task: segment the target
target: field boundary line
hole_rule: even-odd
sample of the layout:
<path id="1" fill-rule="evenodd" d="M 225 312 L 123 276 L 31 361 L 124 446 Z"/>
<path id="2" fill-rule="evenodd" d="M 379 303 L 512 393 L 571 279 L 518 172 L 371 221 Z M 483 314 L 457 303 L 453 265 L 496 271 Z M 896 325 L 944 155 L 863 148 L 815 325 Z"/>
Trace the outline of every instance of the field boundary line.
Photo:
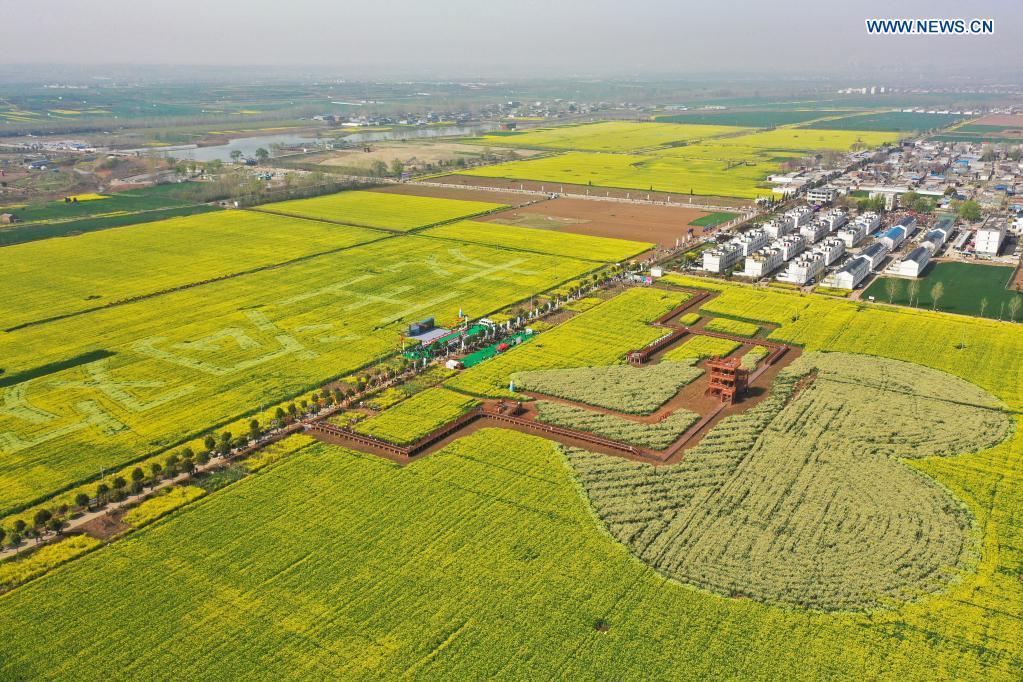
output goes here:
<path id="1" fill-rule="evenodd" d="M 265 271 L 290 266 L 307 260 L 337 253 L 357 247 L 376 243 L 383 240 L 393 238 L 397 234 L 382 233 L 380 237 L 372 240 L 356 244 L 304 255 L 285 261 L 265 265 L 212 278 L 152 292 L 127 299 L 111 302 L 106 304 L 47 318 L 26 322 L 2 330 L 6 333 L 12 333 L 27 328 L 96 312 L 110 308 L 118 307 L 169 294 Z"/>

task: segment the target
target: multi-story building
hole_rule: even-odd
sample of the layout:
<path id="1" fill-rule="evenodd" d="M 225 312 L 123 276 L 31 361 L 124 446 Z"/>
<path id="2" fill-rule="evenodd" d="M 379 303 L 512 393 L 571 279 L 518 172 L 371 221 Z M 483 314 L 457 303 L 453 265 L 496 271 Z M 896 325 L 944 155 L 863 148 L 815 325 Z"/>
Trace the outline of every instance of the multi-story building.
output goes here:
<path id="1" fill-rule="evenodd" d="M 857 286 L 868 276 L 872 269 L 870 263 L 869 259 L 859 256 L 851 259 L 839 269 L 824 278 L 823 283 L 826 286 L 844 289 L 853 289 Z"/>
<path id="2" fill-rule="evenodd" d="M 880 216 L 874 212 L 866 212 L 859 215 L 854 222 L 864 226 L 866 234 L 870 234 L 880 226 Z"/>
<path id="3" fill-rule="evenodd" d="M 893 251 L 901 246 L 907 237 L 907 230 L 905 226 L 897 225 L 887 230 L 879 237 L 877 241 L 885 245 L 889 251 Z"/>
<path id="4" fill-rule="evenodd" d="M 814 214 L 814 210 L 807 206 L 799 206 L 786 212 L 783 217 L 783 222 L 787 222 L 790 227 L 790 232 L 797 229 L 811 220 Z"/>
<path id="5" fill-rule="evenodd" d="M 846 248 L 851 248 L 857 245 L 866 237 L 867 229 L 865 225 L 857 221 L 849 224 L 844 228 L 839 230 L 836 236 L 844 242 Z"/>
<path id="6" fill-rule="evenodd" d="M 815 244 L 826 236 L 830 231 L 825 223 L 818 221 L 814 221 L 804 225 L 799 228 L 799 234 L 810 244 Z"/>
<path id="7" fill-rule="evenodd" d="M 746 256 L 762 248 L 768 244 L 770 239 L 764 230 L 759 228 L 755 228 L 744 233 L 731 240 L 741 248 L 742 256 Z"/>
<path id="8" fill-rule="evenodd" d="M 826 224 L 829 232 L 834 232 L 843 226 L 848 222 L 847 214 L 842 209 L 832 209 L 819 215 L 818 220 Z"/>
<path id="9" fill-rule="evenodd" d="M 744 267 L 743 276 L 752 278 L 759 279 L 768 275 L 779 268 L 784 262 L 781 249 L 773 246 L 768 246 L 746 257 Z"/>
<path id="10" fill-rule="evenodd" d="M 824 258 L 825 265 L 830 266 L 840 258 L 845 252 L 845 245 L 844 241 L 836 237 L 830 237 L 813 248 L 814 252 L 820 253 Z"/>
<path id="11" fill-rule="evenodd" d="M 767 236 L 771 239 L 778 239 L 792 232 L 794 228 L 790 225 L 789 221 L 783 220 L 772 220 L 765 223 L 761 226 Z"/>
<path id="12" fill-rule="evenodd" d="M 804 251 L 806 244 L 805 239 L 799 235 L 790 235 L 775 242 L 773 245 L 779 248 L 782 252 L 783 261 L 788 261 Z"/>
<path id="13" fill-rule="evenodd" d="M 811 204 L 824 204 L 834 201 L 837 195 L 837 190 L 832 187 L 816 187 L 808 190 L 806 194 L 807 202 Z"/>
<path id="14" fill-rule="evenodd" d="M 789 282 L 800 285 L 805 285 L 816 279 L 825 268 L 823 255 L 816 252 L 808 252 L 800 255 L 791 261 L 784 272 L 777 276 L 777 280 Z"/>
<path id="15" fill-rule="evenodd" d="M 703 269 L 707 271 L 720 274 L 731 270 L 738 262 L 742 257 L 742 252 L 740 246 L 734 243 L 730 242 L 704 252 L 703 257 Z"/>
<path id="16" fill-rule="evenodd" d="M 878 241 L 863 249 L 860 254 L 860 257 L 866 258 L 870 265 L 871 270 L 877 269 L 887 256 L 890 250 L 884 243 Z"/>
<path id="17" fill-rule="evenodd" d="M 997 256 L 1005 237 L 1007 222 L 1003 219 L 988 218 L 982 226 L 976 231 L 975 240 L 975 251 L 978 255 L 991 256 Z"/>
<path id="18" fill-rule="evenodd" d="M 920 276 L 923 270 L 927 265 L 931 256 L 931 250 L 924 246 L 919 246 L 914 249 L 904 258 L 891 269 L 892 274 L 902 276 L 915 278 Z"/>

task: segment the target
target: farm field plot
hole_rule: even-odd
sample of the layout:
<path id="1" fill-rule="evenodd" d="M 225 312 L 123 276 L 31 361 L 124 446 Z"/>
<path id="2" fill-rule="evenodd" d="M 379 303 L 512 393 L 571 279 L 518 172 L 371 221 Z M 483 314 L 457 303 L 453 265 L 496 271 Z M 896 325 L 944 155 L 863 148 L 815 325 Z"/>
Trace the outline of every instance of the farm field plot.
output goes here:
<path id="1" fill-rule="evenodd" d="M 940 589 L 964 566 L 972 545 L 970 517 L 943 488 L 899 461 L 968 453 L 996 445 L 1011 431 L 1011 420 L 993 396 L 960 379 L 908 363 L 835 353 L 803 355 L 780 375 L 769 399 L 748 411 L 721 421 L 679 464 L 656 469 L 620 459 L 574 451 L 569 456 L 597 512 L 617 539 L 662 573 L 727 596 L 742 594 L 764 602 L 829 610 L 875 608 L 895 600 L 906 601 Z M 796 383 L 809 380 L 797 394 Z"/>
<path id="2" fill-rule="evenodd" d="M 708 679 L 751 677 L 817 680 L 826 678 L 1015 680 L 1023 657 L 1017 640 L 1020 584 L 1010 571 L 967 578 L 949 593 L 867 614 L 778 609 L 750 599 L 727 599 L 664 579 L 603 533 L 573 480 L 580 463 L 572 453 L 570 470 L 554 444 L 513 432 L 485 429 L 408 468 L 319 443 L 261 474 L 207 496 L 186 510 L 18 589 L 0 600 L 0 625 L 10 638 L 0 661 L 0 676 L 19 680 L 69 676 L 132 679 L 161 676 L 169 667 L 189 679 L 372 677 L 460 678 L 540 678 L 555 670 L 566 678 L 667 679 L 683 674 Z M 1004 450 L 954 461 L 961 476 L 984 477 L 987 463 L 1010 465 Z M 1020 501 L 1019 488 L 998 488 L 999 510 Z M 1008 563 L 1013 547 L 1006 543 L 999 555 Z M 990 517 L 986 529 L 1012 520 Z M 977 497 L 994 491 L 981 485 Z"/>
<path id="3" fill-rule="evenodd" d="M 326 220 L 364 227 L 372 227 L 400 231 L 407 231 L 426 226 L 479 214 L 502 208 L 502 204 L 487 203 L 362 191 L 351 191 L 318 197 L 266 204 L 260 208 L 272 212 L 302 217 Z"/>
<path id="4" fill-rule="evenodd" d="M 369 189 L 365 191 L 388 194 L 407 195 L 422 197 L 503 204 L 511 206 L 520 205 L 533 200 L 531 196 L 513 192 L 505 192 L 494 190 L 482 190 L 466 188 L 453 188 L 422 182 L 424 183 L 404 183 Z"/>
<path id="5" fill-rule="evenodd" d="M 462 221 L 424 230 L 421 234 L 425 236 L 491 245 L 503 248 L 524 250 L 605 262 L 617 262 L 647 251 L 655 245 L 649 243 L 550 231 L 523 227 L 517 227 L 485 222 Z"/>
<path id="6" fill-rule="evenodd" d="M 65 221 L 20 223 L 0 229 L 0 246 L 7 246 L 59 237 L 72 236 L 114 228 L 138 225 L 174 218 L 219 212 L 221 207 L 202 204 L 137 212 L 115 212 L 105 215 L 73 219 Z"/>
<path id="7" fill-rule="evenodd" d="M 705 326 L 706 330 L 746 337 L 751 337 L 756 335 L 759 331 L 759 327 L 754 324 L 733 320 L 726 318 L 715 318 L 707 322 Z"/>
<path id="8" fill-rule="evenodd" d="M 447 166 L 458 160 L 474 162 L 493 152 L 507 152 L 512 150 L 485 145 L 478 145 L 449 142 L 398 141 L 387 143 L 374 143 L 367 152 L 361 147 L 335 150 L 301 157 L 303 163 L 315 163 L 323 166 L 367 169 L 380 162 L 390 165 L 395 161 L 401 162 L 407 171 L 426 170 Z M 526 149 L 514 150 L 517 155 L 526 157 L 543 152 Z"/>
<path id="9" fill-rule="evenodd" d="M 672 362 L 679 362 L 691 359 L 702 359 L 719 356 L 723 357 L 729 355 L 741 347 L 740 343 L 732 340 L 706 336 L 696 335 L 684 341 L 680 344 L 664 352 L 663 359 Z"/>
<path id="10" fill-rule="evenodd" d="M 780 168 L 778 164 L 765 161 L 754 166 L 746 165 L 728 166 L 728 153 L 733 157 L 740 156 L 740 152 L 723 152 L 721 147 L 714 146 L 715 158 L 700 158 L 697 154 L 690 157 L 686 150 L 703 146 L 695 145 L 657 152 L 651 155 L 617 154 L 574 152 L 539 159 L 511 162 L 472 169 L 471 174 L 477 176 L 542 181 L 625 188 L 654 192 L 690 193 L 700 195 L 752 198 L 770 195 L 772 190 L 761 186 L 766 177 Z"/>
<path id="11" fill-rule="evenodd" d="M 702 369 L 694 366 L 694 360 L 679 362 L 664 362 L 642 367 L 627 365 L 538 370 L 512 373 L 511 377 L 518 390 L 525 390 L 570 400 L 625 413 L 650 414 L 678 392 L 680 388 L 691 383 L 703 373 Z"/>
<path id="12" fill-rule="evenodd" d="M 938 310 L 968 315 L 981 316 L 981 301 L 987 301 L 984 317 L 1009 320 L 1012 316 L 1011 302 L 1017 298 L 1015 320 L 1023 320 L 1023 294 L 1006 288 L 1016 269 L 1010 266 L 999 266 L 952 262 L 941 262 L 933 265 L 919 282 L 919 290 L 913 301 L 914 306 L 930 309 L 934 307 L 932 291 L 935 284 L 942 283 L 943 292 L 938 301 Z M 888 277 L 878 277 L 867 289 L 863 296 L 874 296 L 878 301 L 889 302 L 887 287 Z M 907 280 L 894 279 L 896 291 L 891 303 L 909 305 L 909 288 Z"/>
<path id="13" fill-rule="evenodd" d="M 490 397 L 520 397 L 508 391 L 509 381 L 514 372 L 537 370 L 579 368 L 621 364 L 627 352 L 645 345 L 663 336 L 664 330 L 649 326 L 649 321 L 688 300 L 689 294 L 646 288 L 628 290 L 607 302 L 578 315 L 527 344 L 516 346 L 509 351 L 464 371 L 446 382 L 446 386 L 471 394 Z"/>
<path id="14" fill-rule="evenodd" d="M 678 409 L 660 421 L 649 423 L 637 422 L 615 415 L 607 414 L 569 405 L 539 400 L 537 404 L 538 419 L 543 422 L 589 432 L 605 437 L 634 445 L 660 449 L 665 449 L 701 418 L 697 413 L 682 409 Z"/>
<path id="15" fill-rule="evenodd" d="M 246 211 L 225 211 L 212 214 L 174 219 L 86 234 L 73 238 L 39 241 L 0 249 L 0 268 L 4 273 L 4 286 L 0 293 L 0 329 L 80 311 L 139 296 L 286 261 L 316 253 L 344 248 L 386 237 L 388 233 Z"/>
<path id="16" fill-rule="evenodd" d="M 499 212 L 487 217 L 483 221 L 533 228 L 553 230 L 562 233 L 580 234 L 655 243 L 665 246 L 674 246 L 677 240 L 687 238 L 689 226 L 702 227 L 700 220 L 708 216 L 707 212 L 681 206 L 653 206 L 645 204 L 616 203 L 560 197 L 552 200 Z M 695 229 L 694 234 L 702 233 L 702 229 Z"/>
<path id="17" fill-rule="evenodd" d="M 442 388 L 430 388 L 367 420 L 360 422 L 354 427 L 357 432 L 376 437 L 395 444 L 402 445 L 412 443 L 480 404 L 477 400 Z"/>
<path id="18" fill-rule="evenodd" d="M 775 130 L 754 132 L 746 135 L 710 140 L 696 144 L 656 152 L 658 156 L 701 159 L 769 161 L 775 159 L 825 151 L 848 151 L 857 147 L 870 148 L 897 141 L 900 136 L 896 133 L 871 131 L 813 130 L 806 128 L 785 128 Z"/>
<path id="19" fill-rule="evenodd" d="M 21 222 L 56 222 L 91 217 L 187 206 L 193 203 L 182 197 L 184 192 L 181 185 L 159 185 L 154 187 L 130 190 L 102 195 L 92 195 L 76 202 L 67 202 L 60 200 L 31 204 L 22 208 L 6 209 L 0 203 L 0 213 L 11 211 Z"/>
<path id="20" fill-rule="evenodd" d="M 591 270 L 594 263 L 440 240 L 403 236 L 129 304 L 1 334 L 0 417 L 0 510 L 8 510 L 98 472 L 159 451 L 215 426 L 315 387 L 397 350 L 397 333 L 411 321 L 434 315 L 441 324 L 453 322 L 460 308 L 470 317 L 479 317 Z"/>
<path id="21" fill-rule="evenodd" d="M 662 146 L 668 144 L 702 139 L 715 136 L 743 132 L 742 127 L 703 125 L 695 126 L 670 123 L 609 121 L 526 131 L 518 133 L 483 137 L 484 142 L 504 146 L 517 146 L 553 149 L 604 152 L 622 152 Z"/>
<path id="22" fill-rule="evenodd" d="M 775 111 L 767 110 L 762 111 L 740 110 L 723 112 L 703 113 L 698 111 L 656 116 L 654 121 L 688 124 L 736 126 L 752 128 L 771 128 L 784 125 L 802 123 L 822 118 L 850 113 L 845 111 L 825 110 L 808 111 L 796 110 Z"/>
<path id="23" fill-rule="evenodd" d="M 814 122 L 806 125 L 807 129 L 830 130 L 878 131 L 905 132 L 923 132 L 934 129 L 945 128 L 964 118 L 962 115 L 907 112 L 892 112 L 866 114 L 860 114 Z"/>

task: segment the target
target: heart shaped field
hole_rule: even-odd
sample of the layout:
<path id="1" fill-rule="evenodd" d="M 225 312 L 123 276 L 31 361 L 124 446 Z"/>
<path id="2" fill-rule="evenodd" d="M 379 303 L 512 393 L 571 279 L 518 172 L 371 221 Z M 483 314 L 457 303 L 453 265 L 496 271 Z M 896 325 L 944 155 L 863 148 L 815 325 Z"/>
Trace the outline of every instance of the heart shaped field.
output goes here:
<path id="1" fill-rule="evenodd" d="M 948 492 L 905 460 L 969 453 L 995 445 L 1008 435 L 1013 425 L 1001 402 L 975 385 L 941 372 L 905 362 L 869 356 L 834 353 L 806 353 L 778 375 L 770 396 L 757 406 L 720 422 L 678 465 L 656 467 L 574 449 L 565 454 L 595 512 L 613 536 L 646 563 L 670 578 L 727 596 L 746 597 L 767 603 L 823 610 L 867 610 L 940 590 L 967 562 L 974 545 L 972 515 Z"/>

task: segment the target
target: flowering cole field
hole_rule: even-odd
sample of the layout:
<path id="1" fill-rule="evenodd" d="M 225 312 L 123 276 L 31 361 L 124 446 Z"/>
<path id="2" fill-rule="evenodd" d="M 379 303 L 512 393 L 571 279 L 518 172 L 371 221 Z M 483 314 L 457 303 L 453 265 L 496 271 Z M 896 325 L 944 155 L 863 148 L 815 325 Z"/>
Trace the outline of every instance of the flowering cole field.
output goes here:
<path id="1" fill-rule="evenodd" d="M 686 301 L 690 295 L 680 292 L 636 288 L 628 290 L 607 302 L 580 314 L 563 324 L 541 335 L 530 343 L 517 346 L 506 352 L 459 374 L 446 383 L 448 387 L 476 395 L 492 397 L 519 397 L 508 391 L 511 374 L 519 371 L 599 366 L 621 363 L 628 351 L 642 347 L 664 335 L 666 330 L 650 327 L 649 321 Z"/>
<path id="2" fill-rule="evenodd" d="M 1019 578 L 1007 573 L 995 577 L 1016 589 L 994 603 L 972 585 L 890 611 L 828 614 L 767 606 L 750 599 L 726 599 L 664 579 L 600 529 L 554 443 L 517 433 L 486 428 L 407 468 L 321 444 L 265 472 L 207 496 L 179 513 L 0 598 L 0 627 L 8 635 L 0 675 L 11 680 L 62 677 L 132 679 L 161 677 L 172 665 L 176 676 L 189 679 L 354 677 L 455 679 L 547 677 L 555 669 L 564 678 L 669 679 L 913 679 L 1018 680 Z M 1018 499 L 1018 491 L 977 489 L 999 503 Z M 962 467 L 963 457 L 939 461 Z"/>
<path id="3" fill-rule="evenodd" d="M 741 343 L 728 339 L 698 335 L 691 337 L 664 353 L 663 361 L 680 362 L 689 359 L 702 359 L 712 357 L 728 355 L 741 347 Z"/>
<path id="4" fill-rule="evenodd" d="M 379 239 L 387 233 L 246 211 L 223 211 L 85 234 L 74 238 L 37 241 L 0 249 L 0 268 L 4 273 L 4 286 L 0 293 L 0 329 L 49 318 L 185 285 Z"/>
<path id="5" fill-rule="evenodd" d="M 725 318 L 716 318 L 707 322 L 705 326 L 706 330 L 746 337 L 753 337 L 759 332 L 759 326 L 753 324 Z"/>
<path id="6" fill-rule="evenodd" d="M 765 602 L 830 610 L 870 608 L 940 590 L 965 562 L 972 519 L 947 491 L 898 461 L 970 452 L 1000 443 L 1011 428 L 1009 419 L 992 396 L 962 380 L 908 363 L 856 355 L 811 353 L 801 357 L 781 375 L 770 399 L 719 424 L 676 466 L 654 468 L 618 458 L 574 452 L 570 457 L 597 512 L 614 536 L 666 575 L 727 595 L 742 594 Z M 794 388 L 801 376 L 810 381 L 794 398 Z"/>
<path id="7" fill-rule="evenodd" d="M 266 204 L 261 209 L 296 216 L 333 221 L 352 225 L 401 231 L 405 231 L 452 220 L 485 213 L 505 207 L 501 204 L 363 191 L 349 191 L 331 195 Z"/>
<path id="8" fill-rule="evenodd" d="M 32 551 L 0 562 L 0 592 L 25 582 L 83 554 L 99 546 L 101 541 L 85 535 L 73 535 L 54 543 L 42 546 Z"/>
<path id="9" fill-rule="evenodd" d="M 545 401 L 538 401 L 537 406 L 539 419 L 543 422 L 589 432 L 630 444 L 658 449 L 665 449 L 701 418 L 698 414 L 684 409 L 677 410 L 662 420 L 654 423 L 645 423 L 635 422 L 620 416 L 602 413 L 570 405 Z"/>
<path id="10" fill-rule="evenodd" d="M 399 332 L 411 321 L 435 315 L 441 323 L 454 320 L 459 310 L 476 318 L 590 270 L 593 263 L 404 235 L 294 264 L 0 335 L 3 378 L 22 378 L 0 389 L 0 510 L 8 510 L 96 473 L 154 453 L 208 429 L 322 384 L 396 350 Z M 106 356 L 87 356 L 99 339 Z M 84 356 L 88 363 L 68 362 Z"/>
<path id="11" fill-rule="evenodd" d="M 606 122 L 554 127 L 549 129 L 535 129 L 511 135 L 486 136 L 480 141 L 505 147 L 517 146 L 569 150 L 609 152 L 622 152 L 740 132 L 748 129 L 740 127 L 707 125 L 691 125 L 649 122 L 610 121 Z"/>
<path id="12" fill-rule="evenodd" d="M 755 346 L 743 354 L 741 361 L 741 367 L 751 372 L 757 368 L 761 360 L 770 354 L 769 348 L 762 346 Z"/>
<path id="13" fill-rule="evenodd" d="M 123 520 L 127 523 L 137 527 L 144 525 L 158 519 L 204 495 L 205 491 L 199 487 L 187 485 L 171 487 L 164 492 L 144 501 L 124 514 Z"/>
<path id="14" fill-rule="evenodd" d="M 470 174 L 476 176 L 602 186 L 637 190 L 637 197 L 649 191 L 660 192 L 692 193 L 702 195 L 753 198 L 772 195 L 770 188 L 763 184 L 766 177 L 780 169 L 780 164 L 764 161 L 751 165 L 736 165 L 729 168 L 727 161 L 696 158 L 679 158 L 665 154 L 652 154 L 648 155 L 571 152 L 560 155 L 523 161 L 515 161 L 471 169 Z"/>
<path id="15" fill-rule="evenodd" d="M 857 145 L 872 147 L 898 140 L 898 134 L 879 132 L 809 130 L 791 128 L 729 136 L 638 154 L 617 154 L 572 152 L 557 156 L 499 164 L 471 170 L 472 175 L 559 183 L 589 184 L 620 188 L 753 198 L 773 194 L 763 180 L 781 169 L 779 161 L 828 150 L 845 151 Z"/>
<path id="16" fill-rule="evenodd" d="M 513 373 L 511 377 L 518 389 L 527 390 L 626 413 L 650 414 L 678 392 L 680 388 L 689 384 L 703 373 L 702 369 L 694 366 L 693 359 L 682 362 L 664 362 L 637 368 L 627 365 L 539 370 Z"/>
<path id="17" fill-rule="evenodd" d="M 422 235 L 497 246 L 504 248 L 519 249 L 605 262 L 617 262 L 651 249 L 655 245 L 648 243 L 611 238 L 599 237 L 547 230 L 471 221 L 464 221 L 425 230 Z"/>
<path id="18" fill-rule="evenodd" d="M 422 392 L 400 403 L 384 412 L 356 425 L 356 431 L 399 445 L 412 443 L 475 407 L 479 405 L 478 401 L 469 397 L 440 388 L 432 388 Z"/>

